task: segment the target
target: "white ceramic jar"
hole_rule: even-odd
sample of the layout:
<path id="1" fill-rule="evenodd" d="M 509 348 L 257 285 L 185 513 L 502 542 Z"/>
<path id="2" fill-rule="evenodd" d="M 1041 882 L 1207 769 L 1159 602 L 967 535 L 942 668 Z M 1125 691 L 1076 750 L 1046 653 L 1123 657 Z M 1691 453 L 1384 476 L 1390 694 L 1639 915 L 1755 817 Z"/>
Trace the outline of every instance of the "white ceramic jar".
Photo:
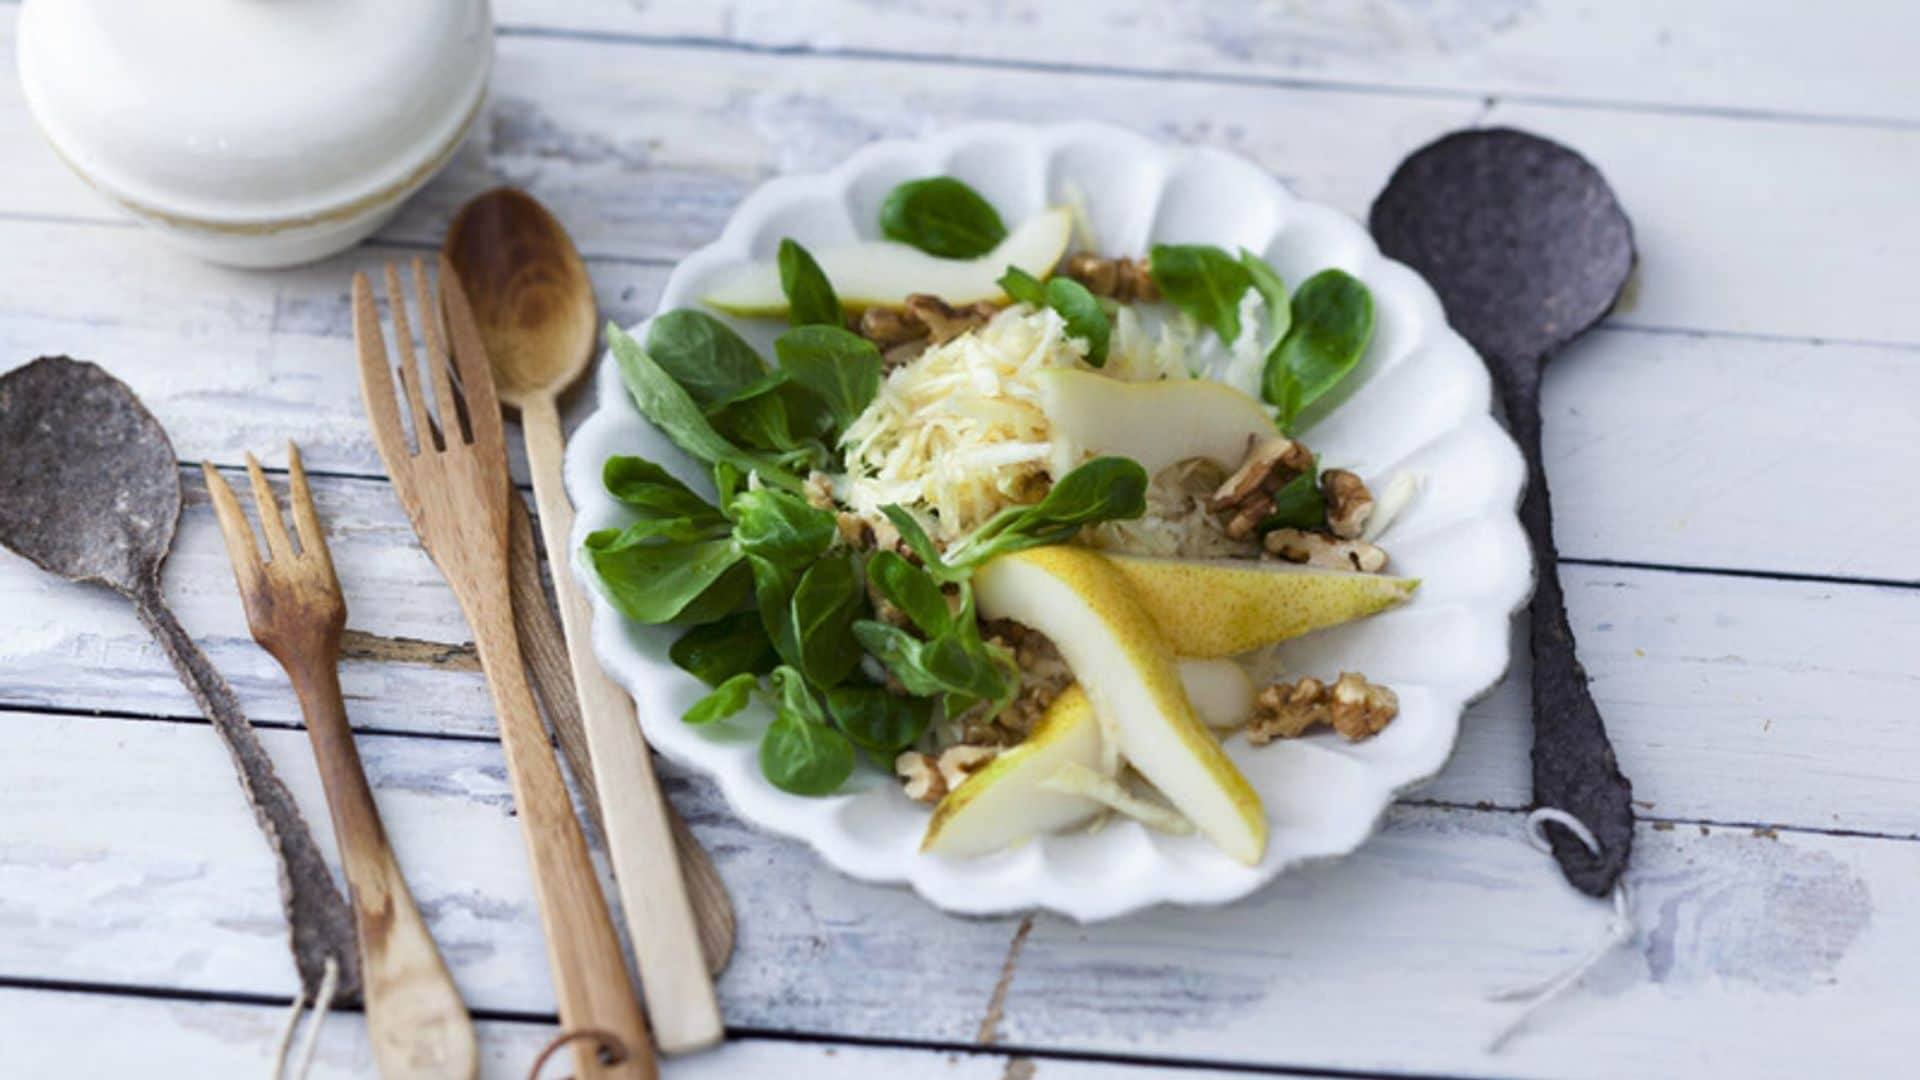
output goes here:
<path id="1" fill-rule="evenodd" d="M 189 251 L 215 262 L 248 267 L 284 266 L 318 259 L 358 242 L 380 226 L 448 161 L 482 107 L 494 47 L 488 0 L 27 0 L 18 23 L 18 61 L 26 102 L 59 155 L 96 189 Z"/>

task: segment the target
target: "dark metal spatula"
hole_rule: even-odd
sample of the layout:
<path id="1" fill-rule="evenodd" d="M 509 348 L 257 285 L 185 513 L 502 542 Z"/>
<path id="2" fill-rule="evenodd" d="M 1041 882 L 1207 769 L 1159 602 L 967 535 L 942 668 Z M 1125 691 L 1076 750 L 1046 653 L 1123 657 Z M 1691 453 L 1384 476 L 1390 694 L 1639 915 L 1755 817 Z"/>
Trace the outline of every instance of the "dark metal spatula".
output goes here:
<path id="1" fill-rule="evenodd" d="M 161 588 L 161 568 L 169 552 L 181 504 L 178 462 L 164 430 L 125 385 L 94 364 L 62 357 L 42 358 L 0 376 L 0 543 L 61 578 L 106 586 L 130 601 L 230 750 L 244 791 L 280 864 L 282 897 L 290 925 L 296 966 L 308 998 L 320 997 L 329 959 L 335 967 L 334 1001 L 352 1001 L 358 997 L 359 969 L 352 916 L 303 818 L 225 682 L 168 609 Z"/>
<path id="2" fill-rule="evenodd" d="M 1451 324 L 1479 350 L 1501 394 L 1510 429 L 1526 457 L 1530 478 L 1520 514 L 1533 546 L 1537 583 L 1530 611 L 1534 729 L 1533 767 L 1535 803 L 1571 813 L 1590 829 L 1602 848 L 1596 857 L 1571 831 L 1555 823 L 1546 826 L 1556 858 L 1570 883 L 1595 897 L 1608 894 L 1628 862 L 1632 839 L 1631 787 L 1620 771 L 1576 653 L 1561 591 L 1541 449 L 1540 385 L 1543 363 L 1611 311 L 1636 261 L 1630 224 L 1604 177 L 1583 157 L 1549 140 L 1511 129 L 1482 129 L 1453 133 L 1414 153 L 1399 167 L 1371 209 L 1370 228 L 1384 253 L 1417 269 L 1439 293 Z"/>

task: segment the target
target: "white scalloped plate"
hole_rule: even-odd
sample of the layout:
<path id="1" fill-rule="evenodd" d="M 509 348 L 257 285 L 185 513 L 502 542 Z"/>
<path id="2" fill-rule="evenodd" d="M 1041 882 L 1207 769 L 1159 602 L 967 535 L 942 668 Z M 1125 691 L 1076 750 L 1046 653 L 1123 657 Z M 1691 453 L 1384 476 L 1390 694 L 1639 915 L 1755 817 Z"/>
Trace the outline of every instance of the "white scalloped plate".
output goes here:
<path id="1" fill-rule="evenodd" d="M 817 249 L 875 234 L 879 202 L 902 179 L 953 174 L 977 188 L 1012 222 L 1080 192 L 1106 254 L 1141 253 L 1153 242 L 1211 243 L 1263 253 L 1290 283 L 1326 267 L 1342 267 L 1368 283 L 1376 303 L 1376 337 L 1338 405 L 1304 434 L 1321 455 L 1381 478 L 1406 468 L 1424 477 L 1424 489 L 1383 538 L 1396 572 L 1425 579 L 1413 603 L 1383 615 L 1308 636 L 1286 645 L 1288 670 L 1325 675 L 1355 669 L 1398 690 L 1402 714 L 1380 737 L 1353 745 L 1328 734 L 1256 747 L 1234 738 L 1226 748 L 1263 798 L 1272 828 L 1265 858 L 1254 868 L 1236 864 L 1196 837 L 1170 838 L 1126 821 L 1091 834 L 1049 835 L 994 856 L 960 861 L 922 855 L 916 849 L 928 816 L 882 770 L 862 766 L 843 794 L 818 799 L 788 795 L 765 782 L 757 765 L 757 733 L 770 718 L 760 706 L 712 729 L 686 726 L 677 718 L 706 688 L 667 659 L 672 629 L 629 625 L 593 589 L 595 648 L 610 673 L 633 694 L 650 743 L 673 761 L 712 777 L 741 817 L 770 831 L 806 841 L 833 867 L 865 882 L 906 883 L 939 908 L 973 915 L 1042 907 L 1085 922 L 1111 918 L 1159 903 L 1214 904 L 1244 897 L 1292 865 L 1351 852 L 1373 832 L 1395 795 L 1437 774 L 1453 750 L 1463 708 L 1499 680 L 1508 662 L 1510 615 L 1526 600 L 1532 581 L 1528 547 L 1515 513 L 1525 474 L 1518 450 L 1490 415 L 1490 380 L 1471 347 L 1448 327 L 1435 294 L 1413 271 L 1382 256 L 1364 229 L 1343 214 L 1294 199 L 1274 178 L 1245 160 L 1216 151 L 1161 146 L 1131 132 L 1107 127 L 982 125 L 959 128 L 932 139 L 871 144 L 828 174 L 776 178 L 743 201 L 719 239 L 681 262 L 669 278 L 659 309 L 696 306 L 704 284 L 733 263 L 773 257 L 782 236 Z M 616 453 L 645 455 L 710 494 L 707 477 L 636 412 L 612 363 L 601 364 L 597 384 L 599 409 L 572 438 L 565 472 L 578 515 L 575 551 L 588 531 L 623 524 L 623 511 L 599 485 L 601 462 Z M 780 328 L 769 321 L 729 320 L 763 350 Z"/>

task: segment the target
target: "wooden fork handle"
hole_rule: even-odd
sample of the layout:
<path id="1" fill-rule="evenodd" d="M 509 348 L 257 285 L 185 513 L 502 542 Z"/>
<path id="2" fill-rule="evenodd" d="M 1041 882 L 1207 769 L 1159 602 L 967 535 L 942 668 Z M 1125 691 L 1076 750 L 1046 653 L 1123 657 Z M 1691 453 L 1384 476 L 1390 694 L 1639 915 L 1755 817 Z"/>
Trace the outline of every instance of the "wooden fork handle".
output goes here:
<path id="1" fill-rule="evenodd" d="M 286 665 L 299 698 L 326 794 L 351 895 L 362 954 L 363 995 L 373 1052 L 382 1078 L 472 1078 L 478 1071 L 476 1035 L 468 1012 L 401 873 L 378 814 L 344 710 L 335 666 L 330 656 Z"/>
<path id="2" fill-rule="evenodd" d="M 504 579 L 467 609 L 494 705 L 524 840 L 527 846 L 563 1028 L 569 1032 L 597 1030 L 618 1038 L 625 1056 L 611 1065 L 602 1065 L 592 1039 L 575 1041 L 576 1076 L 651 1079 L 657 1076 L 653 1049 L 610 914 L 552 748 L 527 681 L 514 630 Z"/>

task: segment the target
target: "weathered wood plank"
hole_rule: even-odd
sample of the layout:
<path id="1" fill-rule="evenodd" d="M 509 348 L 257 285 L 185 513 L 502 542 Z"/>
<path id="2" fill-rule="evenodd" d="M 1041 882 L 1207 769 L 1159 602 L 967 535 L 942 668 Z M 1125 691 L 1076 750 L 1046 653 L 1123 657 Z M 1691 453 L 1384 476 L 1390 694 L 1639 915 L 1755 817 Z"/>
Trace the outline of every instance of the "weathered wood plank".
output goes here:
<path id="1" fill-rule="evenodd" d="M 1278 4 L 1256 0 L 1111 0 L 1093 5 L 1028 0 L 983 5 L 956 0 L 905 3 L 841 0 L 796 5 L 773 0 L 621 7 L 587 0 L 499 0 L 494 9 L 502 26 L 725 42 L 761 49 L 813 49 L 835 54 L 885 51 L 937 61 L 958 57 L 1000 66 L 1087 67 L 1158 73 L 1171 78 L 1269 80 L 1284 88 L 1296 84 L 1389 88 L 1406 93 L 1562 98 L 1611 107 L 1759 110 L 1847 118 L 1920 119 L 1914 74 L 1900 43 L 1920 36 L 1920 19 L 1910 7 L 1862 0 L 1840 3 L 1813 20 L 1792 0 L 1701 0 L 1681 6 L 1647 0 L 1600 4 L 1391 0 L 1359 8 L 1333 0 Z"/>
<path id="2" fill-rule="evenodd" d="M 1500 103 L 1489 110 L 1479 100 L 1390 96 L 1345 90 L 1197 84 L 1076 72 L 1003 71 L 986 80 L 977 69 L 936 64 L 631 45 L 588 40 L 509 37 L 501 39 L 490 114 L 447 172 L 408 207 L 384 235 L 409 242 L 437 243 L 449 213 L 465 196 L 503 180 L 527 186 L 553 206 L 591 253 L 672 260 L 713 235 L 742 195 L 775 171 L 826 168 L 877 136 L 913 135 L 984 117 L 1041 122 L 1096 119 L 1168 139 L 1234 149 L 1273 170 L 1305 197 L 1361 213 L 1402 155 L 1442 131 L 1475 122 L 1519 123 L 1591 152 L 1616 184 L 1639 228 L 1646 278 L 1626 321 L 1646 325 L 1831 339 L 1920 342 L 1920 310 L 1904 301 L 1905 270 L 1920 245 L 1920 222 L 1907 212 L 1909 179 L 1920 162 L 1920 129 L 1880 129 L 1818 123 Z M 0 156 L 10 162 L 10 183 L 0 190 L 0 214 L 104 217 L 101 201 L 65 172 L 32 131 L 12 77 L 11 12 L 0 11 Z M 1849 285 L 1807 303 L 1809 283 L 1845 279 Z"/>
<path id="3" fill-rule="evenodd" d="M 270 1006 L 186 1000 L 159 1000 L 106 994 L 0 989 L 0 1042 L 10 1074 L 22 1076 L 226 1077 L 266 1075 L 285 1010 Z M 1040 1063 L 1013 1054 L 899 1049 L 759 1038 L 730 1041 L 709 1052 L 661 1062 L 664 1080 L 703 1080 L 777 1076 L 792 1080 L 898 1080 L 982 1080 L 1043 1076 L 1048 1080 L 1139 1080 L 1160 1074 L 1154 1067 L 1057 1060 Z M 524 1080 L 529 1065 L 557 1029 L 534 1021 L 482 1020 L 477 1025 L 481 1051 L 481 1077 L 491 1080 Z M 372 1076 L 374 1064 L 360 1014 L 341 1013 L 328 1020 L 309 1075 L 318 1079 Z M 1228 1074 L 1204 1069 L 1179 1072 L 1191 1080 L 1223 1080 Z"/>
<path id="4" fill-rule="evenodd" d="M 167 428 L 182 460 L 238 465 L 251 450 L 271 467 L 285 466 L 284 441 L 299 441 L 309 470 L 386 475 L 372 443 L 360 397 L 349 300 L 352 273 L 431 252 L 418 247 L 366 246 L 311 266 L 279 271 L 242 273 L 199 262 L 156 245 L 142 231 L 97 224 L 0 220 L 0 251 L 31 253 L 29 258 L 0 260 L 0 364 L 61 352 L 99 362 L 130 384 Z M 597 260 L 591 266 L 603 318 L 631 325 L 648 315 L 666 278 L 663 268 Z M 570 420 L 577 421 L 591 404 L 591 390 L 569 396 Z M 515 476 L 525 483 L 524 459 L 516 438 L 509 452 Z M 101 288 L 102 282 L 139 282 L 138 288 Z"/>
<path id="5" fill-rule="evenodd" d="M 485 685 L 471 654 L 380 640 L 396 638 L 429 643 L 469 642 L 464 619 L 384 482 L 319 478 L 312 482 L 317 510 L 330 531 L 330 545 L 349 610 L 349 628 L 361 634 L 343 668 L 343 687 L 354 722 L 362 726 L 426 732 L 491 734 L 494 729 Z M 10 553 L 0 553 L 0 608 L 10 612 L 0 650 L 0 698 L 9 704 L 104 710 L 145 715 L 198 716 L 197 709 L 127 604 L 106 590 L 60 582 Z M 234 688 L 249 715 L 260 721 L 298 722 L 299 710 L 276 663 L 252 642 L 223 543 L 196 470 L 182 470 L 187 504 L 165 576 L 170 603 Z"/>
<path id="6" fill-rule="evenodd" d="M 1547 455 L 1563 549 L 1570 557 L 1912 580 L 1920 575 L 1909 553 L 1920 540 L 1920 503 L 1887 496 L 1908 484 L 1920 461 L 1920 366 L 1914 352 L 1896 348 L 1606 330 L 1583 342 L 1551 368 L 1546 388 Z M 398 248 L 369 248 L 299 270 L 238 275 L 166 252 L 123 229 L 69 223 L 0 221 L 0 249 L 38 253 L 29 260 L 0 260 L 0 358 L 64 352 L 99 360 L 128 381 L 167 426 L 183 459 L 238 464 L 249 449 L 276 465 L 287 437 L 300 441 L 310 468 L 373 475 L 385 472 L 368 438 L 353 367 L 347 293 L 352 269 L 411 252 Z M 593 266 L 605 317 L 629 323 L 645 317 L 665 279 L 661 268 L 602 261 Z M 1819 491 L 1824 505 L 1873 507 L 1871 541 L 1856 530 L 1813 526 L 1800 500 L 1780 496 L 1793 491 Z M 572 398 L 569 416 L 577 421 L 593 404 L 589 389 Z M 99 280 L 140 281 L 138 290 L 93 288 Z M 1794 437 L 1759 437 L 1790 422 Z"/>
<path id="7" fill-rule="evenodd" d="M 1290 875 L 1257 897 L 1222 910 L 1164 911 L 1091 929 L 1037 917 L 998 989 L 1019 920 L 951 920 L 906 893 L 841 881 L 798 845 L 757 835 L 734 823 L 705 785 L 674 780 L 670 790 L 720 864 L 741 912 L 741 949 L 720 987 L 732 1025 L 835 1036 L 970 1043 L 987 1028 L 1000 1045 L 1267 1064 L 1500 1075 L 1666 1075 L 1715 1068 L 1746 1076 L 1892 1073 L 1903 1049 L 1883 1034 L 1904 1018 L 1913 989 L 1907 958 L 1920 943 L 1920 843 L 1692 827 L 1642 830 L 1634 875 L 1640 936 L 1501 1056 L 1484 1055 L 1480 1044 L 1511 1009 L 1481 999 L 1489 988 L 1538 977 L 1570 962 L 1598 935 L 1604 909 L 1568 891 L 1548 862 L 1521 842 L 1517 814 L 1406 808 L 1357 856 Z M 277 995 L 292 983 L 268 861 L 214 739 L 198 726 L 13 715 L 0 728 L 0 914 L 0 976 Z M 361 740 L 370 775 L 402 861 L 469 1002 L 482 1009 L 546 1014 L 552 1007 L 498 751 L 491 743 L 375 737 Z M 270 731 L 265 741 L 330 847 L 316 779 L 300 734 Z"/>
<path id="8" fill-rule="evenodd" d="M 1912 590 L 1570 565 L 1563 570 L 1573 623 L 1623 762 L 1652 814 L 1667 818 L 1750 821 L 1920 836 L 1920 733 L 1901 719 L 1920 709 L 1920 682 L 1907 647 L 1920 628 Z M 433 734 L 492 734 L 491 710 L 471 655 L 451 646 L 469 640 L 465 622 L 382 482 L 321 478 L 314 483 L 317 506 L 327 524 L 360 647 L 346 662 L 343 679 L 353 721 L 364 728 Z M 0 704 L 194 717 L 194 706 L 126 606 L 106 592 L 55 582 L 12 555 L 0 554 L 0 610 L 15 612 L 0 647 Z M 196 474 L 184 475 L 189 502 L 166 578 L 171 600 L 257 720 L 297 724 L 298 712 L 279 667 L 250 640 L 222 545 Z M 1529 802 L 1527 699 L 1523 666 L 1496 694 L 1467 713 L 1460 750 L 1429 794 L 1448 801 L 1516 806 Z M 1341 649 L 1338 630 L 1326 644 L 1332 663 L 1360 663 Z M 1728 768 L 1730 753 L 1746 765 Z"/>

